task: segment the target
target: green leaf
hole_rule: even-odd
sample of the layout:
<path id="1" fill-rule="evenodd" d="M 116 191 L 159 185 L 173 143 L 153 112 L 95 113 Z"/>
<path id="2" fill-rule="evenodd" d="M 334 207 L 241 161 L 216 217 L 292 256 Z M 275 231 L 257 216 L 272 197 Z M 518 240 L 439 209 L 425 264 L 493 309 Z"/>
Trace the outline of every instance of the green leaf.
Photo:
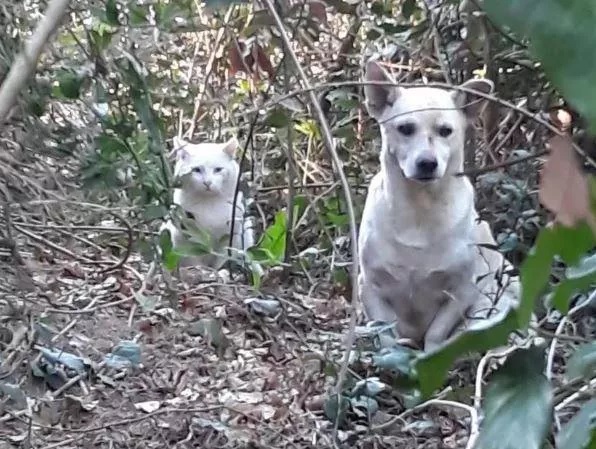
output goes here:
<path id="1" fill-rule="evenodd" d="M 566 377 L 570 380 L 580 377 L 587 377 L 593 375 L 596 369 L 596 340 L 582 345 L 574 352 L 569 361 L 567 367 Z"/>
<path id="2" fill-rule="evenodd" d="M 541 61 L 543 69 L 549 79 L 561 92 L 588 120 L 592 131 L 596 131 L 596 52 L 596 34 L 593 27 L 596 22 L 596 2 L 588 0 L 486 0 L 485 7 L 490 18 L 503 26 L 508 26 L 515 32 L 528 38 L 532 53 Z"/>
<path id="3" fill-rule="evenodd" d="M 101 134 L 97 139 L 97 143 L 98 147 L 101 152 L 103 157 L 108 157 L 114 154 L 120 154 L 128 152 L 128 149 L 125 143 L 118 137 L 112 136 L 105 134 Z"/>
<path id="4" fill-rule="evenodd" d="M 166 268 L 170 271 L 174 270 L 178 264 L 181 257 L 173 251 L 173 247 L 171 237 L 169 230 L 165 229 L 160 233 L 159 240 L 159 246 L 160 246 L 162 262 Z"/>
<path id="5" fill-rule="evenodd" d="M 414 357 L 414 353 L 411 349 L 401 346 L 396 346 L 384 349 L 378 354 L 373 355 L 373 364 L 378 368 L 386 370 L 390 370 L 408 377 L 412 376 L 412 368 L 411 363 Z"/>
<path id="6" fill-rule="evenodd" d="M 488 323 L 486 328 L 468 330 L 456 336 L 445 345 L 432 352 L 421 353 L 415 361 L 414 366 L 418 374 L 418 379 L 422 395 L 426 398 L 442 385 L 446 374 L 455 360 L 459 357 L 468 353 L 478 351 L 485 351 L 507 343 L 509 334 L 517 328 L 518 317 L 515 311 L 511 310 L 502 321 L 497 322 L 496 324 Z"/>
<path id="7" fill-rule="evenodd" d="M 287 217 L 285 211 L 279 211 L 275 216 L 274 223 L 267 228 L 261 238 L 257 246 L 258 249 L 266 251 L 271 261 L 282 262 L 285 256 L 286 244 L 286 235 Z M 256 256 L 254 260 L 259 260 Z M 257 254 L 254 252 L 253 256 Z"/>
<path id="8" fill-rule="evenodd" d="M 106 19 L 107 23 L 111 25 L 117 26 L 121 25 L 120 24 L 118 17 L 118 11 L 117 7 L 116 2 L 115 0 L 107 0 L 106 5 L 106 13 L 105 11 Z"/>
<path id="9" fill-rule="evenodd" d="M 268 114 L 264 122 L 265 125 L 274 128 L 283 128 L 287 127 L 290 123 L 291 119 L 283 108 L 275 108 Z"/>
<path id="10" fill-rule="evenodd" d="M 91 40 L 91 45 L 95 53 L 99 53 L 107 48 L 111 42 L 112 38 L 115 33 L 114 29 L 106 23 L 97 23 L 89 33 Z"/>
<path id="11" fill-rule="evenodd" d="M 83 78 L 78 76 L 77 74 L 71 71 L 66 70 L 61 72 L 58 76 L 58 80 L 59 92 L 63 97 L 70 99 L 78 99 L 80 95 L 81 87 L 83 82 Z"/>
<path id="12" fill-rule="evenodd" d="M 348 410 L 350 402 L 349 398 L 343 395 L 331 394 L 326 400 L 324 406 L 324 412 L 327 418 L 333 423 L 338 422 L 341 427 L 345 423 L 347 410 Z"/>
<path id="13" fill-rule="evenodd" d="M 530 349 L 518 350 L 509 357 L 505 363 L 495 374 L 489 383 L 483 407 L 485 416 L 476 447 L 484 449 L 540 449 L 549 431 L 552 418 L 552 403 L 553 399 L 550 383 L 543 373 L 545 363 L 543 349 L 536 347 Z"/>
<path id="14" fill-rule="evenodd" d="M 596 399 L 593 399 L 582 406 L 579 412 L 564 426 L 556 437 L 556 445 L 557 449 L 592 449 L 596 448 Z"/>
<path id="15" fill-rule="evenodd" d="M 247 1 L 245 0 L 204 0 L 207 8 L 216 9 L 220 9 L 229 6 L 233 4 L 245 3 Z"/>
<path id="16" fill-rule="evenodd" d="M 172 271 L 177 267 L 180 261 L 181 256 L 175 252 L 174 251 L 170 251 L 162 257 L 162 261 L 167 270 Z"/>
<path id="17" fill-rule="evenodd" d="M 589 256 L 583 257 L 577 265 L 569 267 L 566 271 L 566 277 L 572 279 L 582 278 L 583 277 L 596 275 L 596 254 Z"/>
<path id="18" fill-rule="evenodd" d="M 522 306 L 519 313 L 519 326 L 525 326 L 528 322 L 532 312 L 535 300 L 543 293 L 548 286 L 553 258 L 559 255 L 567 265 L 574 265 L 578 263 L 583 254 L 594 246 L 594 236 L 588 225 L 584 224 L 576 228 L 569 228 L 557 225 L 549 229 L 542 229 L 537 238 L 536 243 L 524 262 L 520 270 L 522 285 Z M 569 304 L 559 304 L 562 311 L 566 312 Z M 565 292 L 561 292 L 558 297 L 562 296 Z"/>
<path id="19" fill-rule="evenodd" d="M 145 25 L 148 21 L 149 10 L 148 6 L 144 5 L 130 5 L 129 8 L 130 16 L 130 21 L 131 25 Z"/>
<path id="20" fill-rule="evenodd" d="M 143 215 L 144 219 L 149 221 L 158 219 L 162 219 L 167 213 L 167 208 L 163 205 L 158 205 L 152 204 L 154 205 L 149 205 L 144 208 Z"/>
<path id="21" fill-rule="evenodd" d="M 406 0 L 402 3 L 401 10 L 402 14 L 404 18 L 409 19 L 416 10 L 417 9 L 416 0 Z"/>

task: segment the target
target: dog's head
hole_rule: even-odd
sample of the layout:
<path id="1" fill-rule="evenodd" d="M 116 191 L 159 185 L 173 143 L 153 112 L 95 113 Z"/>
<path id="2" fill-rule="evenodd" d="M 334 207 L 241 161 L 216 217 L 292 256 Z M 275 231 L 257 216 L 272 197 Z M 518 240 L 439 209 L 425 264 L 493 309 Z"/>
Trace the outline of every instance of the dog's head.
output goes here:
<path id="1" fill-rule="evenodd" d="M 199 194 L 209 196 L 216 195 L 235 187 L 238 167 L 234 157 L 239 144 L 235 137 L 224 143 L 206 143 L 194 144 L 175 137 L 174 144 L 176 157 L 175 176 L 184 177 L 183 187 Z"/>
<path id="2" fill-rule="evenodd" d="M 379 122 L 383 143 L 383 149 L 396 159 L 405 178 L 421 182 L 428 182 L 440 179 L 447 174 L 452 174 L 462 169 L 465 132 L 468 123 L 479 115 L 485 103 L 483 99 L 462 90 L 447 91 L 443 89 L 426 87 L 404 88 L 392 85 L 365 85 L 366 106 L 370 115 Z M 376 61 L 368 61 L 365 73 L 365 82 L 393 82 L 390 77 Z M 492 91 L 493 85 L 491 81 L 478 79 L 465 82 L 461 87 L 487 94 Z"/>

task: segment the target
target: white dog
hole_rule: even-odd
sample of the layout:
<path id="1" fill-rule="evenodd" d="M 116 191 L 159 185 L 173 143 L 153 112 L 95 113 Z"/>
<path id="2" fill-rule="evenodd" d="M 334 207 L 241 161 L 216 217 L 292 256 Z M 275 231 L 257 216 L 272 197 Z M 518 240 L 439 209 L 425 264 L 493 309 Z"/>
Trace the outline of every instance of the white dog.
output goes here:
<path id="1" fill-rule="evenodd" d="M 369 320 L 395 322 L 398 337 L 413 340 L 427 352 L 442 344 L 459 329 L 468 326 L 479 316 L 485 318 L 496 310 L 502 315 L 519 300 L 519 283 L 502 271 L 510 266 L 500 253 L 478 244 L 496 245 L 488 223 L 479 221 L 475 208 L 473 186 L 465 176 L 453 176 L 463 170 L 465 131 L 469 123 L 478 116 L 485 101 L 464 91 L 469 89 L 487 93 L 492 92 L 493 84 L 485 80 L 471 80 L 461 86 L 464 90 L 449 91 L 430 87 L 408 88 L 379 84 L 365 86 L 366 105 L 370 115 L 380 124 L 382 146 L 380 158 L 381 168 L 371 181 L 363 214 L 359 237 L 360 259 L 359 293 Z M 371 61 L 366 65 L 365 82 L 387 82 L 392 80 L 377 62 Z"/>

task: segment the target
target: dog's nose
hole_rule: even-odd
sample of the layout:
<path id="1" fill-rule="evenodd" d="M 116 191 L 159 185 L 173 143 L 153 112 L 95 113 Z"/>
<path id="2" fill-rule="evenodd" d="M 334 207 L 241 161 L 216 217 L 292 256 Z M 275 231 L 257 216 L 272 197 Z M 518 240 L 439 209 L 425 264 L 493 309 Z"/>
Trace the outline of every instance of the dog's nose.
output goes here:
<path id="1" fill-rule="evenodd" d="M 425 155 L 420 157 L 416 161 L 416 167 L 418 172 L 421 177 L 425 177 L 433 175 L 436 169 L 437 169 L 438 163 L 437 159 L 433 156 L 429 156 Z"/>

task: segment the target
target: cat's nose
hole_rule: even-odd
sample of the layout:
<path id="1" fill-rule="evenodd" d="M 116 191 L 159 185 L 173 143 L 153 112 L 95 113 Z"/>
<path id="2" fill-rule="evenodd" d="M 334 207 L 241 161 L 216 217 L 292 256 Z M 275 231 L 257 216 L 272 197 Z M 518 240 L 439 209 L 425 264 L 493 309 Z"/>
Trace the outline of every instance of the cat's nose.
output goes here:
<path id="1" fill-rule="evenodd" d="M 209 189 L 211 187 L 212 183 L 211 181 L 203 181 L 204 185 Z"/>

